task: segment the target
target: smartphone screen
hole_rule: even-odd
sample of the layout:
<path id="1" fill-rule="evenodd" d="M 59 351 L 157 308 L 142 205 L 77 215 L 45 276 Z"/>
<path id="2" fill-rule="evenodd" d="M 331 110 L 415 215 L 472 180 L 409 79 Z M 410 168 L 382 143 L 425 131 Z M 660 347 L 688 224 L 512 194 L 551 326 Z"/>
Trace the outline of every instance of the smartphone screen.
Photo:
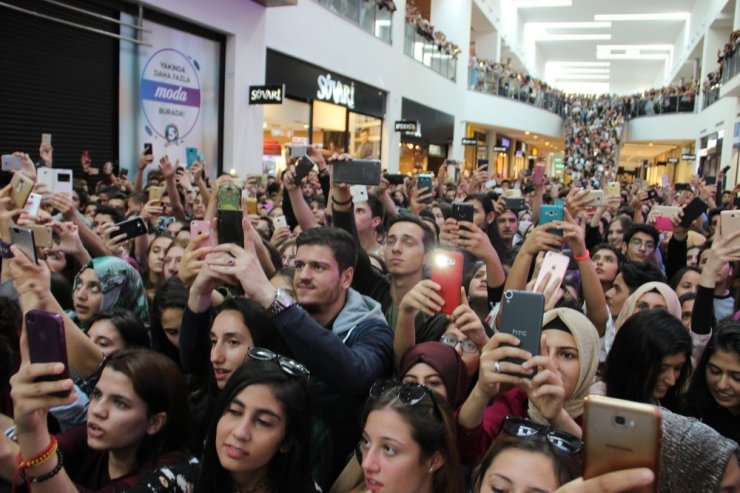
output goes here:
<path id="1" fill-rule="evenodd" d="M 441 309 L 441 313 L 450 314 L 461 304 L 461 291 L 463 272 L 463 265 L 464 261 L 462 253 L 458 252 L 446 251 L 439 250 L 433 254 L 433 259 L 431 276 L 431 280 L 440 285 L 441 289 L 438 293 L 444 300 L 445 302 Z"/>
<path id="2" fill-rule="evenodd" d="M 707 211 L 708 207 L 707 203 L 698 197 L 696 197 L 684 208 L 683 215 L 684 213 L 681 225 L 686 228 L 690 227 L 692 222 L 698 218 L 705 212 Z"/>
<path id="3" fill-rule="evenodd" d="M 144 155 L 145 155 L 149 156 L 153 154 L 153 147 L 151 143 L 145 143 L 144 146 Z"/>

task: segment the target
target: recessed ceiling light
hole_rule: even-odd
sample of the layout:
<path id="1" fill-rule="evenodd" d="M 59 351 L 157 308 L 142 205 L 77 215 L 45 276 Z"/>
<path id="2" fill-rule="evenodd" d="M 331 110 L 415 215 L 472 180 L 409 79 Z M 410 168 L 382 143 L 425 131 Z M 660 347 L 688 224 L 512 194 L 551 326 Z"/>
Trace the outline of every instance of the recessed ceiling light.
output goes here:
<path id="1" fill-rule="evenodd" d="M 531 132 L 529 131 L 525 131 L 525 135 L 530 135 Z"/>
<path id="2" fill-rule="evenodd" d="M 607 41 L 612 39 L 612 34 L 541 34 L 534 36 L 535 41 L 579 41 L 600 40 Z"/>
<path id="3" fill-rule="evenodd" d="M 674 12 L 672 13 L 635 14 L 598 14 L 594 15 L 594 21 L 666 21 L 689 20 L 691 16 L 689 12 Z"/>
<path id="4" fill-rule="evenodd" d="M 559 7 L 568 7 L 572 6 L 572 0 L 513 0 L 513 4 L 515 8 L 536 8 Z"/>
<path id="5" fill-rule="evenodd" d="M 542 22 L 544 23 L 537 22 L 525 23 L 525 28 L 536 29 L 590 29 L 611 28 L 612 26 L 611 22 Z"/>

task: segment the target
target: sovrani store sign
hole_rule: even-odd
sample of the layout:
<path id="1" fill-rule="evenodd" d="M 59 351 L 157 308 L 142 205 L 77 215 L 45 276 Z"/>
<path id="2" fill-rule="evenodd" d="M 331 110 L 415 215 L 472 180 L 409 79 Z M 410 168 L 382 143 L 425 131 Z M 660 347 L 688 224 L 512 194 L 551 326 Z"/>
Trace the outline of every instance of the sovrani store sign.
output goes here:
<path id="1" fill-rule="evenodd" d="M 285 91 L 284 85 L 266 85 L 262 86 L 249 86 L 249 105 L 272 104 L 282 104 Z"/>

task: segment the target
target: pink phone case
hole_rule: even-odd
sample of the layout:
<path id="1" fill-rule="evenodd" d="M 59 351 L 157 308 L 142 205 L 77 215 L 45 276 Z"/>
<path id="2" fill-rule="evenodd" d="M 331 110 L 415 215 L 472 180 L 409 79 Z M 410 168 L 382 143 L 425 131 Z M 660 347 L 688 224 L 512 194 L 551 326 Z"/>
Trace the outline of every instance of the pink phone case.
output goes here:
<path id="1" fill-rule="evenodd" d="M 668 232 L 672 232 L 674 229 L 674 225 L 672 220 L 670 217 L 662 216 L 658 216 L 655 220 L 655 228 L 659 231 Z"/>
<path id="2" fill-rule="evenodd" d="M 209 235 L 211 234 L 211 225 L 209 221 L 197 220 L 192 220 L 190 229 L 191 233 L 191 237 L 195 237 L 204 231 L 209 233 Z M 210 236 L 197 243 L 196 248 L 200 248 L 208 246 L 212 246 L 212 240 Z"/>
<path id="3" fill-rule="evenodd" d="M 535 292 L 544 280 L 545 275 L 549 272 L 551 275 L 547 287 L 548 288 L 556 282 L 561 285 L 567 271 L 570 261 L 569 257 L 556 252 L 547 252 L 535 282 L 534 288 Z"/>

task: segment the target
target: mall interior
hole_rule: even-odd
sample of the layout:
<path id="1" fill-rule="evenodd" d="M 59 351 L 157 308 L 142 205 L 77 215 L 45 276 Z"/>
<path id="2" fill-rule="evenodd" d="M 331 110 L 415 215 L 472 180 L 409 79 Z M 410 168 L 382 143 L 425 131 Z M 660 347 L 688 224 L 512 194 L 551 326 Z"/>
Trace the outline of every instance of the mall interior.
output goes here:
<path id="1" fill-rule="evenodd" d="M 207 128 L 203 145 L 215 167 L 211 172 L 275 173 L 284 168 L 291 145 L 315 144 L 364 159 L 379 159 L 386 170 L 410 174 L 437 170 L 447 159 L 458 162 L 463 173 L 471 173 L 479 163 L 487 161 L 500 179 L 517 178 L 540 159 L 553 177 L 587 166 L 614 166 L 625 180 L 684 182 L 695 173 L 710 175 L 729 165 L 728 185 L 736 184 L 740 142 L 740 54 L 735 52 L 735 31 L 740 28 L 739 0 L 665 0 L 648 2 L 592 0 L 160 0 L 133 2 L 121 0 L 6 0 L 0 6 L 0 25 L 4 31 L 3 66 L 16 68 L 2 71 L 0 102 L 5 118 L 1 138 L 33 149 L 41 132 L 53 128 L 58 159 L 75 164 L 80 149 L 90 149 L 94 156 L 118 156 L 123 167 L 134 165 L 142 139 L 131 126 L 132 99 L 145 98 L 141 61 L 129 60 L 137 49 L 155 46 L 148 21 L 188 35 L 177 49 L 202 51 L 199 87 L 200 107 L 172 111 Z M 609 94 L 622 97 L 619 122 L 607 121 L 616 136 L 597 145 L 610 148 L 610 162 L 574 151 L 572 94 Z M 170 126 L 162 129 L 153 124 L 142 126 L 156 143 L 173 152 Z M 279 93 L 278 101 L 258 96 Z"/>

